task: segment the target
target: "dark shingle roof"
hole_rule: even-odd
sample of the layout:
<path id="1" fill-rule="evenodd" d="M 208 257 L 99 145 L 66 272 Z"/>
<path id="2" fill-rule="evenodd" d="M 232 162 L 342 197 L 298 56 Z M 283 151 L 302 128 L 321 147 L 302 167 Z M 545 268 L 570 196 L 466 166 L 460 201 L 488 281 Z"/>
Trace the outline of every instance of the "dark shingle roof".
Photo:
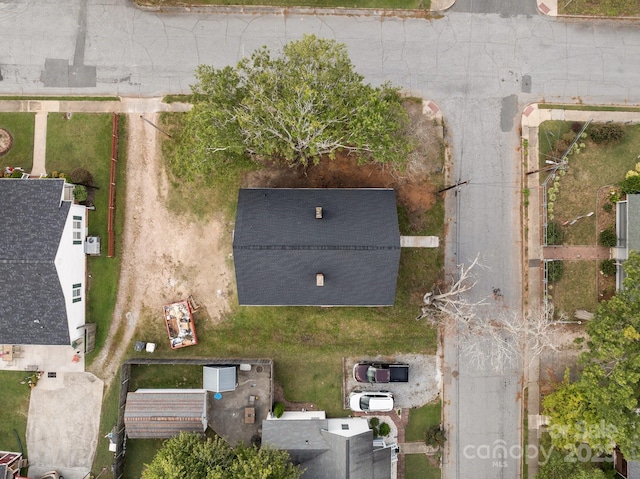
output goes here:
<path id="1" fill-rule="evenodd" d="M 400 257 L 400 239 L 394 190 L 388 189 L 240 189 L 233 247 L 239 303 L 245 305 L 331 305 L 376 306 L 393 305 Z M 324 286 L 316 286 L 316 273 L 324 274 Z M 322 219 L 316 219 L 316 207 L 322 207 Z"/>
<path id="2" fill-rule="evenodd" d="M 64 180 L 53 179 L 31 180 L 0 180 L 0 202 L 7 214 L 0 224 L 0 303 L 2 307 L 0 314 L 0 328 L 3 342 L 10 344 L 70 344 L 68 325 L 64 298 L 54 261 L 70 207 L 70 202 L 61 202 Z"/>
<path id="3" fill-rule="evenodd" d="M 308 419 L 306 420 L 269 420 L 263 421 L 263 443 L 271 447 L 288 451 L 293 462 L 305 470 L 302 479 L 357 479 L 388 478 L 390 474 L 390 462 L 379 461 L 379 465 L 375 465 L 373 449 L 373 432 L 369 430 L 361 434 L 348 437 L 328 432 L 326 419 Z"/>
<path id="4" fill-rule="evenodd" d="M 188 432 L 203 433 L 206 426 L 206 392 L 192 391 L 194 392 L 146 392 L 142 393 L 128 392 L 125 408 L 124 420 L 127 437 L 132 438 L 168 438 L 178 434 L 183 431 Z"/>

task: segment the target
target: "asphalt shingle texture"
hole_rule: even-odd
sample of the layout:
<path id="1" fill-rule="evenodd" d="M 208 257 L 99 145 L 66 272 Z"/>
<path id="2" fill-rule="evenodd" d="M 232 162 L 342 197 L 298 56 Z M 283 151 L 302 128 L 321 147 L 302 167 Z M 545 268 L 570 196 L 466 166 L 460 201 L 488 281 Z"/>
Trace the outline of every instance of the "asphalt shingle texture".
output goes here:
<path id="1" fill-rule="evenodd" d="M 395 192 L 390 189 L 240 189 L 233 246 L 239 303 L 243 305 L 279 305 L 378 306 L 393 305 L 400 257 L 400 237 L 397 216 Z M 324 277 L 324 286 L 316 286 L 316 276 L 320 272 Z M 316 219 L 316 207 L 322 207 L 322 219 Z"/>
<path id="2" fill-rule="evenodd" d="M 33 180 L 5 179 L 0 181 L 0 201 L 6 213 L 5 218 L 0 224 L 0 303 L 2 307 L 0 314 L 1 342 L 7 344 L 34 344 L 53 345 L 70 343 L 66 311 L 63 294 L 54 262 L 70 206 L 69 202 L 61 202 L 64 180 Z"/>

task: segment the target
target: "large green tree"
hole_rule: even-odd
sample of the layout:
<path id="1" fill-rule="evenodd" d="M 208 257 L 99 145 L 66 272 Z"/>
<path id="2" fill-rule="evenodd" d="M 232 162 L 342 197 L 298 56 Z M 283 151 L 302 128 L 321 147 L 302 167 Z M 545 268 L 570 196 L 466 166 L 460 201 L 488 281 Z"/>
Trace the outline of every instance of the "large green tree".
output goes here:
<path id="1" fill-rule="evenodd" d="M 241 445 L 234 448 L 221 438 L 204 438 L 196 434 L 182 433 L 178 436 L 168 439 L 157 453 L 151 463 L 146 465 L 142 475 L 142 479 L 182 479 L 187 477 L 191 479 L 299 479 L 303 473 L 298 467 L 291 463 L 287 452 L 265 448 L 248 447 Z"/>
<path id="2" fill-rule="evenodd" d="M 406 131 L 408 116 L 402 104 L 398 89 L 385 84 L 377 88 L 363 82 L 363 76 L 355 72 L 344 44 L 311 35 L 285 45 L 281 55 L 274 57 L 265 46 L 234 66 L 218 69 L 208 65 L 200 65 L 196 72 L 197 83 L 192 86 L 193 109 L 188 113 L 177 157 L 179 169 L 188 174 L 207 174 L 241 158 L 277 160 L 293 166 L 317 163 L 322 155 L 333 157 L 338 150 L 357 153 L 359 161 L 402 165 L 410 148 Z"/>
<path id="3" fill-rule="evenodd" d="M 627 458 L 640 458 L 640 281 L 640 253 L 632 252 L 624 265 L 626 274 L 624 289 L 610 300 L 600 303 L 593 320 L 586 326 L 589 337 L 588 350 L 581 354 L 579 362 L 583 369 L 578 381 L 571 383 L 566 376 L 561 386 L 544 400 L 545 414 L 549 416 L 554 445 L 567 449 L 584 442 L 596 450 L 610 452 L 613 444 L 617 444 Z"/>

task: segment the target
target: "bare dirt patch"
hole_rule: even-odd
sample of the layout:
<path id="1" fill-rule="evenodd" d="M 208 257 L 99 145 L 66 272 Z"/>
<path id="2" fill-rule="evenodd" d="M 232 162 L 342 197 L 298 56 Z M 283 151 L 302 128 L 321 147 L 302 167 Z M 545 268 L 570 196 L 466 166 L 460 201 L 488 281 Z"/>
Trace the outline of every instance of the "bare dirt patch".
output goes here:
<path id="1" fill-rule="evenodd" d="M 162 321 L 161 308 L 166 303 L 185 298 L 191 293 L 206 309 L 210 321 L 218 321 L 228 309 L 227 296 L 233 277 L 229 266 L 225 259 L 228 254 L 223 236 L 227 234 L 222 219 L 213 216 L 206 221 L 200 221 L 187 215 L 176 215 L 166 208 L 169 183 L 158 147 L 157 131 L 137 115 L 130 115 L 128 119 L 128 156 L 126 182 L 125 222 L 121 252 L 122 267 L 115 310 L 107 341 L 90 369 L 108 385 L 115 375 L 125 352 L 137 328 L 138 321 L 144 308 L 157 312 L 158 321 Z M 146 115 L 152 121 L 157 123 L 157 115 Z"/>

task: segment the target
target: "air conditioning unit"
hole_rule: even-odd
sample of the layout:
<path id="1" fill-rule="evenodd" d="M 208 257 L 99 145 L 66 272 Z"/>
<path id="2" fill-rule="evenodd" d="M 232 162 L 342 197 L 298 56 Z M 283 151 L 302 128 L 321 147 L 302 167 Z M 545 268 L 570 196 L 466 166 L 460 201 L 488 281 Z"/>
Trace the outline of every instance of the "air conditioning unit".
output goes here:
<path id="1" fill-rule="evenodd" d="M 86 238 L 85 245 L 85 254 L 95 256 L 100 256 L 101 252 L 101 244 L 99 236 L 90 236 Z"/>

